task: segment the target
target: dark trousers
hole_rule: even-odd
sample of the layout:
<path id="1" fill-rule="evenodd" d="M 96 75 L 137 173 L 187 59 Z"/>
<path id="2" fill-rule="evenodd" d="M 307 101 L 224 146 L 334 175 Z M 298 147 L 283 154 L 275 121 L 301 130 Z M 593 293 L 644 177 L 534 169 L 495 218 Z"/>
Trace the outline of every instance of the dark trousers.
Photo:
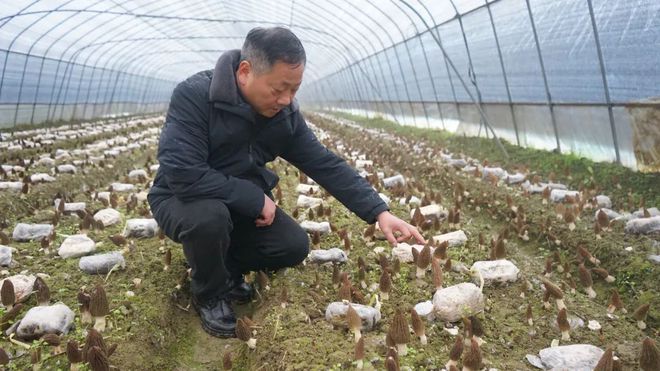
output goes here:
<path id="1" fill-rule="evenodd" d="M 173 196 L 156 202 L 153 214 L 159 226 L 169 238 L 178 243 L 182 243 L 186 259 L 192 270 L 191 292 L 199 299 L 207 299 L 223 294 L 228 291 L 229 280 L 249 271 L 284 268 L 297 265 L 307 256 L 309 249 L 309 239 L 307 233 L 288 215 L 278 207 L 272 225 L 264 227 L 256 227 L 253 219 L 233 213 L 218 199 L 203 199 L 185 203 Z"/>

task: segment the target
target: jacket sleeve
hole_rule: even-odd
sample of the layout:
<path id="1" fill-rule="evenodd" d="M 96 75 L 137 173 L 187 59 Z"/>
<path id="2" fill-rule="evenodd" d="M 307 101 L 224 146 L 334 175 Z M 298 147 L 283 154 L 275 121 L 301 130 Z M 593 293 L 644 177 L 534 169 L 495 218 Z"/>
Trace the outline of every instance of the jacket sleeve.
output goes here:
<path id="1" fill-rule="evenodd" d="M 261 213 L 264 202 L 264 192 L 250 181 L 226 175 L 208 165 L 209 150 L 208 123 L 210 106 L 203 90 L 189 81 L 184 81 L 174 89 L 159 143 L 158 158 L 166 183 L 175 195 L 184 202 L 197 199 L 214 198 L 221 200 L 229 209 L 246 216 L 255 218 Z"/>
<path id="2" fill-rule="evenodd" d="M 313 179 L 350 210 L 369 224 L 374 223 L 378 214 L 389 209 L 387 205 L 367 181 L 343 159 L 329 150 L 321 144 L 307 125 L 301 113 L 295 112 L 293 119 L 293 135 L 285 152 L 280 156 L 295 166 Z"/>

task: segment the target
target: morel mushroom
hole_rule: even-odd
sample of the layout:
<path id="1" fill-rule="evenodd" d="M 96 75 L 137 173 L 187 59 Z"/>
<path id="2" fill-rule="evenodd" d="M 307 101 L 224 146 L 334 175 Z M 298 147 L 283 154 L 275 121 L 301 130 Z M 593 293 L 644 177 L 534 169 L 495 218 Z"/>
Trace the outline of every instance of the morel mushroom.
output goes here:
<path id="1" fill-rule="evenodd" d="M 637 322 L 638 327 L 643 330 L 647 327 L 646 323 L 645 323 L 648 312 L 650 308 L 650 304 L 647 303 L 642 305 L 637 308 L 633 314 L 633 317 Z"/>
<path id="2" fill-rule="evenodd" d="M 388 272 L 384 270 L 381 275 L 380 277 L 379 284 L 379 288 L 381 295 L 381 299 L 384 300 L 388 300 L 389 298 L 389 294 L 391 290 L 391 285 L 392 285 L 390 276 Z"/>
<path id="3" fill-rule="evenodd" d="M 457 335 L 453 346 L 450 351 L 449 360 L 445 366 L 446 369 L 450 369 L 451 367 L 455 367 L 460 359 L 463 352 L 464 344 L 463 338 L 460 334 Z"/>
<path id="4" fill-rule="evenodd" d="M 481 369 L 482 360 L 482 356 L 480 348 L 478 343 L 476 339 L 472 338 L 470 344 L 470 346 L 465 353 L 463 357 L 463 371 L 476 371 Z"/>
<path id="5" fill-rule="evenodd" d="M 70 371 L 78 371 L 80 365 L 83 361 L 83 357 L 82 352 L 77 341 L 72 339 L 68 341 L 67 346 L 66 352 L 67 358 L 70 364 Z"/>
<path id="6" fill-rule="evenodd" d="M 363 369 L 363 361 L 365 356 L 364 339 L 360 337 L 357 342 L 355 348 L 354 356 L 356 363 L 356 368 L 359 369 Z"/>
<path id="7" fill-rule="evenodd" d="M 349 330 L 353 332 L 355 341 L 356 343 L 361 337 L 362 319 L 352 305 L 349 304 L 346 315 L 346 319 Z"/>
<path id="8" fill-rule="evenodd" d="M 252 337 L 252 333 L 249 327 L 243 318 L 238 318 L 235 331 L 237 336 L 240 340 L 245 342 L 250 349 L 256 349 L 256 339 Z"/>
<path id="9" fill-rule="evenodd" d="M 81 316 L 80 319 L 82 324 L 92 323 L 93 319 L 91 314 L 90 309 L 91 296 L 81 289 L 78 293 L 78 301 L 80 305 L 80 312 Z"/>
<path id="10" fill-rule="evenodd" d="M 585 267 L 583 263 L 580 263 L 578 270 L 579 274 L 580 281 L 585 288 L 585 290 L 591 299 L 596 298 L 597 294 L 593 289 L 593 282 L 591 274 L 589 270 Z"/>
<path id="11" fill-rule="evenodd" d="M 617 309 L 620 309 L 623 313 L 627 312 L 623 305 L 621 299 L 617 290 L 612 290 L 612 294 L 610 298 L 610 300 L 608 304 L 607 311 L 609 314 L 613 314 Z"/>
<path id="12" fill-rule="evenodd" d="M 48 306 L 50 303 L 50 292 L 49 288 L 46 283 L 41 277 L 37 277 L 34 282 L 33 287 L 34 291 L 36 291 L 37 301 L 39 306 Z"/>
<path id="13" fill-rule="evenodd" d="M 98 284 L 95 289 L 91 296 L 90 307 L 90 312 L 94 319 L 94 328 L 100 332 L 105 331 L 106 325 L 106 320 L 105 316 L 109 314 L 109 307 L 107 299 L 106 293 L 102 285 Z"/>
<path id="14" fill-rule="evenodd" d="M 425 278 L 424 277 L 427 269 L 431 261 L 431 250 L 428 244 L 424 246 L 416 260 L 416 277 L 419 279 Z"/>
<path id="15" fill-rule="evenodd" d="M 6 307 L 9 312 L 16 302 L 16 297 L 13 282 L 9 279 L 5 279 L 0 290 L 0 294 L 2 305 Z"/>
<path id="16" fill-rule="evenodd" d="M 566 308 L 563 298 L 564 294 L 560 287 L 555 284 L 547 279 L 542 277 L 541 280 L 546 290 L 546 293 L 553 297 L 555 299 L 557 307 L 560 310 Z"/>
<path id="17" fill-rule="evenodd" d="M 640 368 L 644 371 L 655 371 L 660 370 L 660 353 L 657 346 L 656 347 L 655 341 L 648 337 L 643 340 L 642 345 L 639 361 Z"/>
<path id="18" fill-rule="evenodd" d="M 413 330 L 416 336 L 418 336 L 422 345 L 426 345 L 428 342 L 427 337 L 425 333 L 425 326 L 423 321 L 420 317 L 416 310 L 413 307 L 411 310 L 411 319 Z"/>
<path id="19" fill-rule="evenodd" d="M 404 356 L 407 354 L 407 344 L 410 340 L 410 334 L 408 325 L 407 320 L 400 308 L 397 308 L 396 313 L 393 319 L 391 326 L 391 333 L 392 339 L 396 345 L 397 351 L 399 355 Z"/>
<path id="20" fill-rule="evenodd" d="M 557 318 L 557 323 L 560 330 L 562 334 L 562 340 L 566 341 L 570 340 L 570 324 L 567 317 L 567 312 L 565 308 L 564 308 L 559 311 Z"/>

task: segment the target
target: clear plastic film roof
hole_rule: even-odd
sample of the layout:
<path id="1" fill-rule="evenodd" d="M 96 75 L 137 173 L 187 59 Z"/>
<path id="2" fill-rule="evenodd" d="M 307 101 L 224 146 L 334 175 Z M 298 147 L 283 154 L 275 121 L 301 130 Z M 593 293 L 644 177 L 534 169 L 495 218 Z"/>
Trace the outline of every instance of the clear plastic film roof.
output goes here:
<path id="1" fill-rule="evenodd" d="M 516 144 L 584 153 L 595 159 L 617 161 L 636 167 L 633 143 L 635 126 L 626 115 L 628 104 L 643 105 L 660 94 L 660 3 L 652 0 L 480 0 L 332 0 L 239 1 L 163 0 L 43 0 L 0 3 L 0 127 L 60 120 L 85 119 L 109 114 L 165 111 L 173 86 L 199 70 L 211 69 L 223 51 L 240 47 L 247 32 L 257 26 L 285 26 L 291 28 L 306 46 L 308 62 L 299 98 L 305 108 L 340 109 L 358 113 L 383 115 L 400 123 L 438 127 L 476 135 L 495 134 Z"/>

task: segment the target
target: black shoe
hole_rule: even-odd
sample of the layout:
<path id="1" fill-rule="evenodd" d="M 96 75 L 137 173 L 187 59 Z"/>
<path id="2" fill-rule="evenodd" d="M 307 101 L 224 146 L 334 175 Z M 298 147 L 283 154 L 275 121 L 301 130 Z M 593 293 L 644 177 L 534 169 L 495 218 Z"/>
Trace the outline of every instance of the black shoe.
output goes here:
<path id="1" fill-rule="evenodd" d="M 254 293 L 252 286 L 244 281 L 242 274 L 240 277 L 233 279 L 230 285 L 230 290 L 226 296 L 229 300 L 233 301 L 239 304 L 243 304 L 247 303 L 251 301 Z"/>
<path id="2" fill-rule="evenodd" d="M 218 297 L 203 301 L 199 300 L 193 295 L 192 300 L 193 305 L 200 317 L 202 328 L 211 335 L 223 338 L 235 337 L 236 318 L 229 299 L 226 297 Z"/>

